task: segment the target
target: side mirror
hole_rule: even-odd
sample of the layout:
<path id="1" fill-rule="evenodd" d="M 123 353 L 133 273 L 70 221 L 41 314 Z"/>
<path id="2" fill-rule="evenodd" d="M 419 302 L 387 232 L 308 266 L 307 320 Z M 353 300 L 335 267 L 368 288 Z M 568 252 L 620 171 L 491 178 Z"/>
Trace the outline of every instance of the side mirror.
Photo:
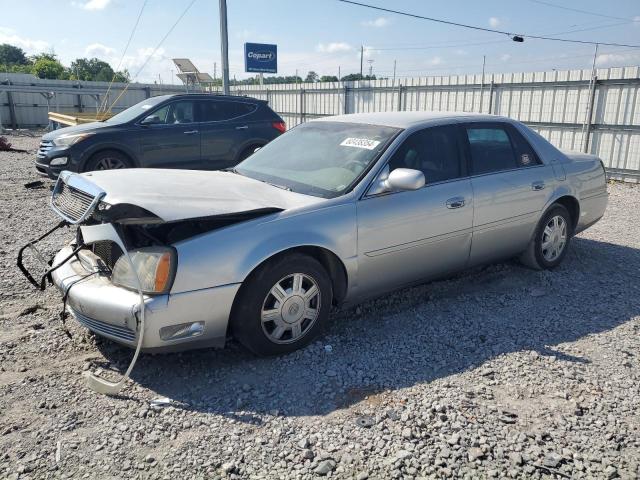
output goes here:
<path id="1" fill-rule="evenodd" d="M 149 115 L 141 121 L 141 125 L 146 125 L 157 124 L 162 122 L 159 116 L 155 115 Z"/>
<path id="2" fill-rule="evenodd" d="M 401 168 L 397 168 L 391 172 L 385 182 L 385 187 L 389 190 L 398 190 L 403 191 L 416 190 L 422 188 L 425 184 L 425 176 L 421 171 L 413 169 Z"/>

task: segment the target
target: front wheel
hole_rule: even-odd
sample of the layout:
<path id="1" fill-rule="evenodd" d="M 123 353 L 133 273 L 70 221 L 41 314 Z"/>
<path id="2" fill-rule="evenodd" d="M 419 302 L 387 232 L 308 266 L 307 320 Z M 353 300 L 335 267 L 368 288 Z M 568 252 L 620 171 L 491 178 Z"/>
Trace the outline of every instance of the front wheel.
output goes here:
<path id="1" fill-rule="evenodd" d="M 87 163 L 85 170 L 86 171 L 108 170 L 130 168 L 132 167 L 131 160 L 119 151 L 113 150 L 104 150 L 93 155 Z"/>
<path id="2" fill-rule="evenodd" d="M 537 227 L 534 236 L 527 249 L 520 257 L 522 263 L 530 267 L 538 270 L 554 268 L 561 263 L 566 253 L 572 233 L 572 227 L 571 216 L 565 207 L 556 203 L 544 214 Z"/>
<path id="3" fill-rule="evenodd" d="M 292 254 L 269 261 L 252 274 L 243 286 L 235 303 L 231 321 L 232 332 L 243 345 L 256 354 L 261 356 L 283 354 L 299 349 L 311 342 L 324 328 L 328 320 L 333 295 L 330 278 L 322 265 L 312 257 L 300 254 Z"/>

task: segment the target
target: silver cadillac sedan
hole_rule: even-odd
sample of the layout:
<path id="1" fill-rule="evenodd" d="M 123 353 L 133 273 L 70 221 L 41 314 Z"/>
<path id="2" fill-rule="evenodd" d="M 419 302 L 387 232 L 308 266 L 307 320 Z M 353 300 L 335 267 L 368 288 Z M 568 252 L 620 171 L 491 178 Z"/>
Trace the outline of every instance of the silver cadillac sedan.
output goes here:
<path id="1" fill-rule="evenodd" d="M 565 256 L 572 236 L 601 219 L 608 201 L 603 163 L 596 156 L 561 152 L 524 124 L 502 117 L 462 113 L 396 112 L 334 116 L 301 124 L 259 150 L 232 170 L 211 172 L 180 170 L 140 169 L 60 174 L 50 205 L 62 219 L 61 225 L 78 225 L 76 239 L 57 254 L 40 284 L 48 276 L 64 295 L 65 308 L 76 320 L 97 334 L 142 350 L 164 350 L 223 345 L 230 334 L 258 355 L 282 354 L 299 348 L 316 338 L 327 324 L 332 306 L 352 303 L 477 265 L 518 256 L 527 266 L 546 270 L 557 266 Z"/>

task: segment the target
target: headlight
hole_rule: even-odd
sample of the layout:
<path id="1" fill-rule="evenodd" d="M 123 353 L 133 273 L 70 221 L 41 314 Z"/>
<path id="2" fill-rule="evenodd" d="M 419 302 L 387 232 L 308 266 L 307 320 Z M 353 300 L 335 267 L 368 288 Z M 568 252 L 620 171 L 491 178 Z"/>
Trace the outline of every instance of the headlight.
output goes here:
<path id="1" fill-rule="evenodd" d="M 79 142 L 94 134 L 92 131 L 88 133 L 72 134 L 67 135 L 63 135 L 52 140 L 55 146 L 70 146 Z"/>
<path id="2" fill-rule="evenodd" d="M 166 293 L 170 290 L 176 270 L 176 254 L 174 249 L 163 247 L 147 247 L 138 249 L 129 252 L 135 271 L 133 271 L 125 255 L 121 256 L 116 262 L 113 269 L 111 278 L 113 283 L 126 288 L 137 290 L 136 273 L 138 275 L 143 293 L 154 294 Z"/>
<path id="3" fill-rule="evenodd" d="M 59 166 L 66 165 L 68 162 L 68 157 L 57 157 L 53 159 L 52 159 L 50 163 L 50 166 Z"/>

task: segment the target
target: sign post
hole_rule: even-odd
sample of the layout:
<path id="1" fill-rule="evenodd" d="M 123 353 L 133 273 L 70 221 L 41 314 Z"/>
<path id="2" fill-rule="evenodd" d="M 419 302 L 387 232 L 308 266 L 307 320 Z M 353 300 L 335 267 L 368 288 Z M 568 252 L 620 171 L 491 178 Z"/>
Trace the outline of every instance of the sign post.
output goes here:
<path id="1" fill-rule="evenodd" d="M 244 54 L 245 62 L 245 71 L 263 74 L 264 73 L 277 73 L 277 45 L 267 44 L 245 43 L 245 50 Z"/>

